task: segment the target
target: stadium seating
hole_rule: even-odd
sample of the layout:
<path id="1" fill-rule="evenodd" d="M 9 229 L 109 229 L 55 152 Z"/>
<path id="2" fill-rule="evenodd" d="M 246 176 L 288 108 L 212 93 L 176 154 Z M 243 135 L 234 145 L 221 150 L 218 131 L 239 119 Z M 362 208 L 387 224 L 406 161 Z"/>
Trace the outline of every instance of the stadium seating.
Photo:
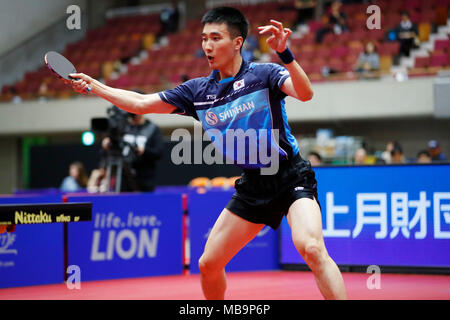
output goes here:
<path id="1" fill-rule="evenodd" d="M 199 20 L 188 20 L 184 29 L 168 37 L 168 46 L 155 46 L 160 25 L 157 14 L 121 17 L 107 20 L 105 24 L 97 29 L 89 30 L 81 41 L 67 45 L 63 54 L 72 61 L 79 71 L 103 80 L 106 84 L 126 89 L 138 89 L 146 92 L 164 89 L 179 84 L 182 80 L 207 75 L 210 71 L 201 49 L 200 35 L 202 26 Z M 381 7 L 383 28 L 379 30 L 368 30 L 366 26 L 367 14 L 367 4 L 344 4 L 342 10 L 346 13 L 350 31 L 337 35 L 331 32 L 326 34 L 320 44 L 315 44 L 315 34 L 323 25 L 321 20 L 308 21 L 309 32 L 299 37 L 291 37 L 290 46 L 300 64 L 308 74 L 312 81 L 356 80 L 353 70 L 359 54 L 363 51 L 364 45 L 369 40 L 376 43 L 380 57 L 381 74 L 389 74 L 396 57 L 399 53 L 400 43 L 394 40 L 390 40 L 387 33 L 399 23 L 401 11 L 406 9 L 410 12 L 412 21 L 418 24 L 420 41 L 429 41 L 432 29 L 445 23 L 450 0 L 401 0 L 397 1 L 381 0 L 375 3 Z M 57 79 L 44 66 L 35 71 L 26 73 L 22 80 L 11 86 L 2 86 L 0 101 L 9 101 L 15 92 L 24 99 L 31 99 L 43 96 L 50 98 L 70 97 L 76 94 L 70 88 Z M 256 26 L 268 23 L 269 19 L 276 19 L 283 22 L 286 27 L 295 27 L 297 12 L 283 3 L 271 2 L 254 5 L 245 5 L 237 6 L 247 17 L 251 25 L 249 35 L 257 35 L 260 54 L 268 53 L 271 61 L 279 63 L 279 57 L 268 48 L 265 38 L 258 36 Z M 415 57 L 414 67 L 410 69 L 411 76 L 434 74 L 444 68 L 449 68 L 450 39 L 434 40 L 434 50 L 429 52 L 429 57 Z M 329 75 L 323 75 L 324 67 L 335 71 Z M 133 57 L 141 56 L 144 51 L 147 57 L 133 61 Z M 127 67 L 121 69 L 121 64 Z"/>

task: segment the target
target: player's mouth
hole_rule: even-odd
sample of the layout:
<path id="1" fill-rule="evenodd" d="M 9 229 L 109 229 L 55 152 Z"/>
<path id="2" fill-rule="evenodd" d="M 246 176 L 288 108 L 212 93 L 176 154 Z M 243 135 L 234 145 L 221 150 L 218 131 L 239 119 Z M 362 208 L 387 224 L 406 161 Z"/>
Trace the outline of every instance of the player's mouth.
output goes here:
<path id="1" fill-rule="evenodd" d="M 213 63 L 214 61 L 214 57 L 213 56 L 209 56 L 208 54 L 207 58 L 209 63 Z"/>

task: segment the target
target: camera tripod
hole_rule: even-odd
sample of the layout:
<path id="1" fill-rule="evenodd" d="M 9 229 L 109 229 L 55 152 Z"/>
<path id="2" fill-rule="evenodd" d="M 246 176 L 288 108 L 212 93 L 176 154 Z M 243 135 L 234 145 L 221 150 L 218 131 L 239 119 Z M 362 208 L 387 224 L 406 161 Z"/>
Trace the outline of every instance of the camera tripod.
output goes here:
<path id="1" fill-rule="evenodd" d="M 107 170 L 106 174 L 107 184 L 107 191 L 110 191 L 112 189 L 111 182 L 111 176 L 113 168 L 117 169 L 116 170 L 116 174 L 115 191 L 116 193 L 120 193 L 122 180 L 123 160 L 123 158 L 119 155 L 108 155 L 106 161 L 106 166 Z"/>

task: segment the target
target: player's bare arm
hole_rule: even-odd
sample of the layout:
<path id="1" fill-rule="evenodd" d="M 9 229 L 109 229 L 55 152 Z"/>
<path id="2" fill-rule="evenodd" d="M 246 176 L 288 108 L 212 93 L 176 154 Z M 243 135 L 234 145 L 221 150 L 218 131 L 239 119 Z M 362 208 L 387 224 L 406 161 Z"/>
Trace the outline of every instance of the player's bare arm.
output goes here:
<path id="1" fill-rule="evenodd" d="M 283 84 L 281 90 L 288 95 L 303 101 L 309 101 L 313 96 L 313 92 L 311 83 L 305 72 L 297 62 L 294 60 L 291 62 L 284 65 L 289 72 L 290 76 Z M 258 27 L 260 34 L 266 34 L 271 33 L 271 36 L 267 40 L 268 45 L 274 50 L 279 53 L 281 53 L 285 51 L 287 47 L 287 41 L 292 32 L 289 28 L 284 28 L 281 22 L 274 20 L 269 21 L 273 24 Z"/>
<path id="2" fill-rule="evenodd" d="M 177 108 L 162 101 L 158 93 L 148 94 L 141 94 L 136 92 L 110 87 L 98 81 L 83 73 L 77 73 L 75 74 L 71 74 L 72 77 L 80 79 L 78 80 L 72 80 L 72 86 L 75 91 L 80 93 L 85 94 L 88 87 L 92 88 L 90 92 L 110 102 L 114 105 L 128 112 L 137 114 L 156 113 L 171 113 Z"/>

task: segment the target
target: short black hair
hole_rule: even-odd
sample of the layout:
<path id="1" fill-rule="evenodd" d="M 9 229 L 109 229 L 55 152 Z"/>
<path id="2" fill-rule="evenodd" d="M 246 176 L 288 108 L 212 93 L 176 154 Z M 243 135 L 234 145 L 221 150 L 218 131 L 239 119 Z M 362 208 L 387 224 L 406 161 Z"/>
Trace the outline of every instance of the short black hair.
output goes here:
<path id="1" fill-rule="evenodd" d="M 201 21 L 203 26 L 207 23 L 225 23 L 227 26 L 231 36 L 234 38 L 241 36 L 245 42 L 248 33 L 249 23 L 245 17 L 238 9 L 230 7 L 218 7 L 210 10 L 204 15 Z"/>
<path id="2" fill-rule="evenodd" d="M 418 158 L 423 155 L 424 155 L 431 158 L 431 157 L 430 153 L 426 150 L 422 150 L 417 153 L 417 158 Z"/>
<path id="3" fill-rule="evenodd" d="M 392 150 L 391 151 L 391 155 L 393 155 L 397 153 L 399 153 L 403 154 L 403 150 L 400 144 L 401 143 L 395 142 L 394 141 L 394 145 Z"/>
<path id="4" fill-rule="evenodd" d="M 409 17 L 408 18 L 410 17 L 410 13 L 408 11 L 404 10 L 402 11 L 401 12 L 401 16 L 405 15 Z"/>
<path id="5" fill-rule="evenodd" d="M 314 156 L 320 161 L 322 161 L 322 158 L 319 153 L 315 152 L 316 151 L 313 151 L 309 152 L 308 156 Z"/>

